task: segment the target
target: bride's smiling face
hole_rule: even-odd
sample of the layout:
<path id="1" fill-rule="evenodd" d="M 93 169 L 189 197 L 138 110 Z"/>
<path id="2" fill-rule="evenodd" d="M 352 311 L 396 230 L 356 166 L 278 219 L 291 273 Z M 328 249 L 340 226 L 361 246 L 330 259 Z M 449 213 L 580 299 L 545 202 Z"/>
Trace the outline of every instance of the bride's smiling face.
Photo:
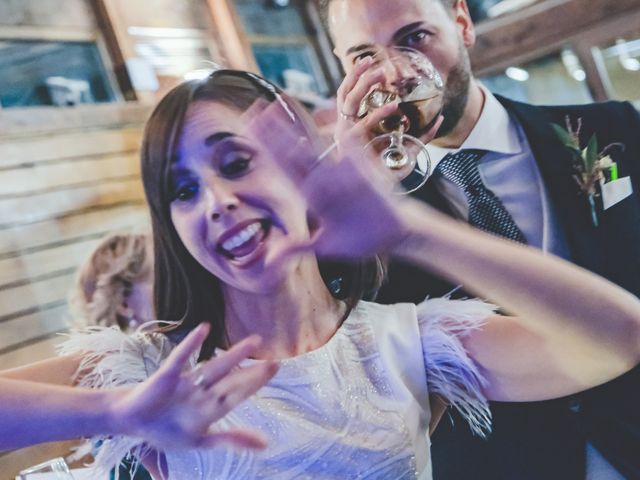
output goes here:
<path id="1" fill-rule="evenodd" d="M 289 180 L 273 165 L 262 146 L 242 135 L 245 120 L 238 111 L 225 105 L 208 101 L 197 101 L 189 107 L 184 121 L 176 160 L 171 167 L 171 219 L 182 242 L 193 257 L 205 268 L 228 286 L 248 292 L 267 293 L 281 283 L 293 267 L 292 262 L 284 266 L 270 268 L 266 259 L 281 247 L 287 239 L 302 240 L 309 237 L 305 203 Z"/>

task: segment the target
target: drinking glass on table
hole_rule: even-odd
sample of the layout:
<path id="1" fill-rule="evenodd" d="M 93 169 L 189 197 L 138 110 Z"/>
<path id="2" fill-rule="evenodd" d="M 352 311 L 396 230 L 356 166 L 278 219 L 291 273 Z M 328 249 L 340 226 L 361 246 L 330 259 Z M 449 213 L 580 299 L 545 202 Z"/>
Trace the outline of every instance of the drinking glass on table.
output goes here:
<path id="1" fill-rule="evenodd" d="M 68 466 L 63 458 L 56 458 L 28 468 L 20 472 L 17 478 L 17 480 L 68 480 L 74 480 L 74 478 L 70 471 Z"/>

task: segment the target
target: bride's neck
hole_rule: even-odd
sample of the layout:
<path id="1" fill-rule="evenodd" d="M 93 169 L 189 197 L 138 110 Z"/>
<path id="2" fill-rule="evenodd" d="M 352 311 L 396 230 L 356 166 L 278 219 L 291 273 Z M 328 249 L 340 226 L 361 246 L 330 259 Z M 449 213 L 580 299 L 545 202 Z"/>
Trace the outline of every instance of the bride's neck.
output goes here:
<path id="1" fill-rule="evenodd" d="M 262 345 L 254 357 L 259 358 L 288 358 L 316 349 L 323 345 L 335 334 L 346 312 L 346 306 L 331 295 L 324 283 L 314 259 L 313 263 L 304 263 L 275 290 L 265 294 L 250 293 L 232 289 L 225 289 L 225 322 L 228 342 L 231 346 L 251 334 L 259 334 L 262 338 Z"/>

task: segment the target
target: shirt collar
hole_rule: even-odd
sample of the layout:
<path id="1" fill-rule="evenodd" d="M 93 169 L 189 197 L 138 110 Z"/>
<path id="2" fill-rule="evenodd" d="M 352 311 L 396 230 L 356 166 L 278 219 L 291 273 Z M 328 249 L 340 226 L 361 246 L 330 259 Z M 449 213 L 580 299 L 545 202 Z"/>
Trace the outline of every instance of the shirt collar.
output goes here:
<path id="1" fill-rule="evenodd" d="M 430 144 L 427 146 L 433 165 L 434 169 L 443 157 L 452 152 L 456 152 L 463 149 L 478 149 L 503 154 L 516 154 L 522 152 L 522 148 L 519 137 L 517 125 L 511 118 L 506 110 L 491 92 L 479 83 L 484 95 L 484 103 L 481 114 L 470 134 L 459 148 L 442 148 Z"/>

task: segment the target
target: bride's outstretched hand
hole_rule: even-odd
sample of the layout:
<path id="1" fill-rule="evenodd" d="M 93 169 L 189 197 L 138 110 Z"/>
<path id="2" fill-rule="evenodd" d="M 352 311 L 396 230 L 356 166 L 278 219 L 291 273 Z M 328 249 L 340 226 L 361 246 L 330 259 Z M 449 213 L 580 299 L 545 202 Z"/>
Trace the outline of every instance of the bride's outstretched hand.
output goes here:
<path id="1" fill-rule="evenodd" d="M 401 215 L 403 203 L 409 200 L 399 195 L 393 194 L 394 182 L 388 171 L 357 142 L 342 145 L 339 157 L 335 149 L 321 157 L 322 148 L 314 127 L 300 117 L 292 119 L 277 102 L 251 110 L 247 135 L 267 150 L 267 155 L 289 178 L 294 188 L 298 189 L 305 199 L 315 228 L 308 243 L 291 245 L 281 253 L 285 255 L 312 249 L 318 256 L 334 258 L 353 258 L 366 257 L 386 251 L 403 238 L 406 230 Z"/>
<path id="2" fill-rule="evenodd" d="M 244 368 L 237 368 L 240 361 L 252 354 L 260 343 L 259 337 L 252 336 L 237 344 L 227 352 L 200 364 L 196 369 L 186 368 L 190 358 L 198 351 L 209 331 L 208 325 L 202 324 L 194 330 L 177 346 L 158 371 L 145 382 L 134 387 L 124 387 L 114 390 L 113 400 L 109 408 L 111 421 L 115 423 L 115 431 L 144 439 L 149 445 L 164 449 L 171 448 L 211 447 L 221 444 L 231 445 L 242 448 L 262 448 L 266 446 L 265 439 L 258 433 L 246 430 L 218 431 L 210 426 L 264 385 L 277 372 L 277 363 L 266 361 Z"/>

